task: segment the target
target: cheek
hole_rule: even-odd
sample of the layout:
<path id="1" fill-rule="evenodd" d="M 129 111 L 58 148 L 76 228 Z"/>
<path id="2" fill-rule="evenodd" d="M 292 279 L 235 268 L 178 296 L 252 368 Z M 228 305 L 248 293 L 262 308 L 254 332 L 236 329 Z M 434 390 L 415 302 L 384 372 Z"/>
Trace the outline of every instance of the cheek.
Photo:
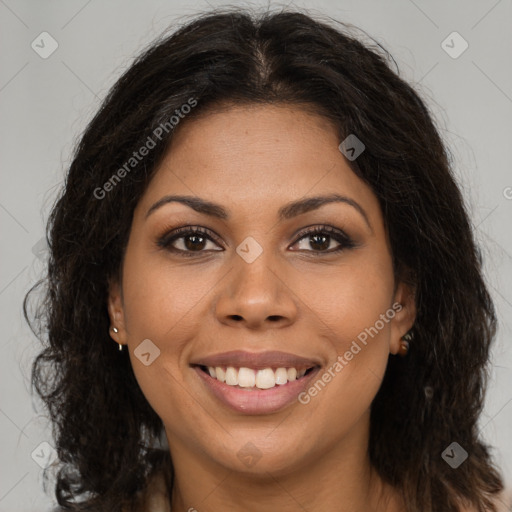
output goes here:
<path id="1" fill-rule="evenodd" d="M 125 297 L 125 315 L 131 364 L 137 381 L 148 403 L 165 424 L 175 435 L 186 438 L 191 423 L 197 424 L 196 430 L 200 429 L 203 411 L 199 408 L 189 392 L 184 378 L 182 363 L 198 328 L 198 323 L 194 307 L 208 291 L 196 286 L 191 286 L 183 276 L 156 265 L 140 265 L 136 268 L 134 262 L 127 262 L 125 275 L 128 280 Z M 146 365 L 148 357 L 139 358 L 142 340 L 148 346 L 150 364 Z M 186 415 L 188 423 L 182 420 Z M 150 340 L 153 345 L 144 340 Z"/>
<path id="2" fill-rule="evenodd" d="M 162 258 L 151 258 L 151 264 L 147 264 L 148 256 L 133 250 L 126 257 L 123 270 L 123 291 L 125 324 L 132 368 L 143 393 L 154 410 L 162 417 L 165 411 L 186 409 L 193 406 L 193 402 L 184 389 L 181 364 L 187 349 L 198 330 L 197 307 L 213 286 L 205 280 L 200 280 L 194 277 L 194 273 L 175 266 L 174 268 Z"/>
<path id="3" fill-rule="evenodd" d="M 168 262 L 164 257 L 158 258 L 151 257 L 151 264 L 146 263 L 149 259 L 135 253 L 125 261 L 124 272 L 124 295 L 126 324 L 129 340 L 143 339 L 152 337 L 167 346 L 166 340 L 173 337 L 173 331 L 180 336 L 174 336 L 175 339 L 185 339 L 193 334 L 194 325 L 197 329 L 196 306 L 208 299 L 208 292 L 214 286 L 213 272 L 201 272 L 200 269 L 188 268 Z"/>
<path id="4" fill-rule="evenodd" d="M 313 319 L 319 320 L 319 325 L 326 337 L 330 338 L 333 346 L 338 354 L 348 350 L 353 340 L 364 338 L 366 332 L 368 339 L 383 340 L 389 335 L 390 320 L 395 314 L 391 308 L 392 303 L 394 280 L 390 258 L 380 255 L 376 251 L 361 257 L 355 254 L 339 265 L 331 267 L 328 272 L 321 269 L 309 274 L 308 279 L 298 276 L 294 287 L 312 314 Z M 372 337 L 367 331 L 371 329 Z M 385 319 L 381 320 L 383 314 Z"/>
<path id="5" fill-rule="evenodd" d="M 329 417 L 340 424 L 355 422 L 368 409 L 380 386 L 388 362 L 391 322 L 395 314 L 392 304 L 394 282 L 390 260 L 376 258 L 340 266 L 328 276 L 317 276 L 313 281 L 304 282 L 301 294 L 307 298 L 307 303 L 314 311 L 321 336 L 329 341 L 331 355 L 330 362 L 325 370 L 320 373 L 303 398 L 303 403 L 308 403 L 316 413 L 312 416 Z"/>

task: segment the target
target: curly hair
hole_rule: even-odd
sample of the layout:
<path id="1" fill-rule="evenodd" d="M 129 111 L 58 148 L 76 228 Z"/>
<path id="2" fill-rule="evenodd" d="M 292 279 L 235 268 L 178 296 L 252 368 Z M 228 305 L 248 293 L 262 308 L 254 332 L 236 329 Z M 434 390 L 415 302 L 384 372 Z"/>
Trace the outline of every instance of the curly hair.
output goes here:
<path id="1" fill-rule="evenodd" d="M 365 143 L 365 152 L 350 164 L 354 172 L 370 186 L 380 203 L 390 242 L 396 279 L 406 280 L 414 287 L 417 315 L 413 329 L 414 341 L 406 358 L 390 357 L 384 379 L 371 407 L 369 453 L 372 464 L 384 480 L 399 489 L 409 510 L 455 512 L 468 505 L 481 512 L 496 510 L 492 497 L 504 488 L 487 446 L 480 439 L 476 423 L 482 410 L 490 350 L 496 328 L 495 310 L 482 276 L 480 252 L 476 246 L 464 201 L 453 175 L 451 160 L 429 111 L 419 94 L 390 67 L 391 55 L 378 43 L 364 42 L 350 32 L 356 27 L 294 11 L 254 13 L 233 8 L 202 14 L 170 34 L 164 34 L 141 53 L 112 88 L 76 146 L 62 191 L 53 208 L 46 227 L 49 255 L 47 275 L 28 292 L 23 303 L 25 317 L 44 345 L 32 366 L 32 385 L 48 409 L 60 463 L 55 488 L 57 502 L 67 510 L 134 510 L 152 474 L 162 470 L 170 489 L 174 480 L 171 455 L 158 444 L 164 425 L 140 390 L 126 352 L 120 353 L 110 337 L 106 302 L 109 279 L 119 276 L 130 228 L 133 211 L 168 148 L 175 128 L 168 130 L 148 155 L 98 199 L 98 191 L 165 121 L 192 97 L 198 104 L 182 122 L 226 105 L 282 103 L 309 109 L 333 121 L 341 140 L 353 133 Z M 467 460 L 455 471 L 440 455 L 455 440 L 470 454 Z M 34 307 L 30 298 L 33 291 L 44 284 L 45 294 Z"/>

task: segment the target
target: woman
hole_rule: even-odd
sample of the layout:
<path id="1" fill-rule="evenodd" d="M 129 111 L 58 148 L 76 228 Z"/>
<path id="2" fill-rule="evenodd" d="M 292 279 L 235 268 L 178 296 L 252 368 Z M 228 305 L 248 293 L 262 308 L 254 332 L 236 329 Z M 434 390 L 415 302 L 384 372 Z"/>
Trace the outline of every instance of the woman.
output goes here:
<path id="1" fill-rule="evenodd" d="M 453 178 L 445 147 L 421 98 L 387 66 L 388 54 L 381 48 L 366 46 L 343 30 L 300 13 L 285 12 L 254 17 L 240 10 L 206 14 L 152 45 L 117 82 L 82 137 L 49 223 L 48 294 L 38 317 L 47 320 L 48 345 L 33 364 L 33 385 L 50 409 L 61 465 L 56 486 L 57 501 L 68 510 L 235 511 L 499 511 L 502 480 L 475 426 L 483 405 L 486 370 L 496 322 L 461 194 Z"/>

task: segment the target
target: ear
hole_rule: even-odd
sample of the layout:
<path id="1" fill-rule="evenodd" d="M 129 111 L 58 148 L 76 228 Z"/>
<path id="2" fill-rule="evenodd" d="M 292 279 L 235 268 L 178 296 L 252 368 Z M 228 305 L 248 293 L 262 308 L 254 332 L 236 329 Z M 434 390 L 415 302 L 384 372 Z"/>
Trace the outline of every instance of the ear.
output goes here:
<path id="1" fill-rule="evenodd" d="M 398 285 L 394 296 L 394 300 L 392 308 L 395 312 L 395 315 L 391 321 L 391 328 L 390 351 L 393 354 L 397 354 L 400 347 L 400 340 L 412 327 L 416 318 L 416 312 L 415 293 L 412 286 L 402 281 Z"/>
<path id="2" fill-rule="evenodd" d="M 122 290 L 118 280 L 109 280 L 108 291 L 108 296 L 107 303 L 111 326 L 109 333 L 112 339 L 119 344 L 126 344 L 126 340 L 127 336 L 126 333 L 124 309 L 122 294 Z M 113 331 L 113 327 L 117 329 L 117 333 Z"/>

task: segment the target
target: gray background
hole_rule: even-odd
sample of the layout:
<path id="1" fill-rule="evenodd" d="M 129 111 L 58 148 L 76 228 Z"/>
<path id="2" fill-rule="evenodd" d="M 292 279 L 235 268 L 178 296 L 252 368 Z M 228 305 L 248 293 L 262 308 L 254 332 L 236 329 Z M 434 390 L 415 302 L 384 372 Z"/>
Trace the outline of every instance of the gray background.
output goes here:
<path id="1" fill-rule="evenodd" d="M 73 145 L 115 80 L 142 48 L 175 20 L 224 3 L 151 0 L 143 2 L 83 0 L 38 1 L 0 0 L 1 52 L 0 83 L 1 134 L 0 139 L 1 177 L 0 197 L 1 255 L 0 277 L 1 345 L 0 371 L 2 386 L 0 409 L 1 454 L 0 483 L 0 512 L 46 511 L 54 501 L 42 491 L 42 469 L 34 460 L 47 460 L 52 449 L 41 442 L 53 443 L 43 410 L 29 392 L 30 365 L 39 347 L 21 316 L 22 296 L 42 272 L 45 254 L 42 239 L 46 219 L 69 162 Z M 399 65 L 402 76 L 413 83 L 432 108 L 443 137 L 453 153 L 456 169 L 485 258 L 485 273 L 497 307 L 500 324 L 498 339 L 493 352 L 493 368 L 485 409 L 480 426 L 484 438 L 494 446 L 509 487 L 512 482 L 512 347 L 510 341 L 512 322 L 512 241 L 510 226 L 512 210 L 511 136 L 512 132 L 512 0 L 435 1 L 407 0 L 323 1 L 299 1 L 288 5 L 307 8 L 359 26 L 389 49 Z M 455 30 L 470 44 L 467 50 L 455 59 L 449 56 L 440 44 Z M 59 43 L 56 51 L 44 60 L 30 45 L 45 30 Z M 461 41 L 454 40 L 452 52 L 461 48 Z M 242 5 L 265 6 L 266 2 Z"/>

